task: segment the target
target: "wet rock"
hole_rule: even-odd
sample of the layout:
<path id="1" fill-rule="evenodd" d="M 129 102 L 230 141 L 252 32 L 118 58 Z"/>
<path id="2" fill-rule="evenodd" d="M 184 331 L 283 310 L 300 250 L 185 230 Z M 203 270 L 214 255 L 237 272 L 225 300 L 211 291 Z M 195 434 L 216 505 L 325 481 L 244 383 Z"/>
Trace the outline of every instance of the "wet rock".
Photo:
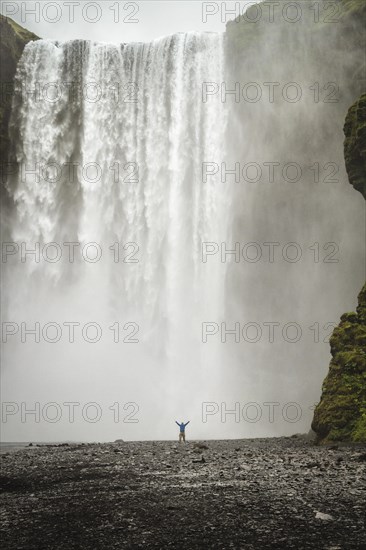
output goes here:
<path id="1" fill-rule="evenodd" d="M 203 456 L 203 454 L 199 460 L 192 460 L 192 463 L 204 463 L 206 462 Z"/>
<path id="2" fill-rule="evenodd" d="M 305 465 L 309 468 L 321 467 L 320 466 L 319 462 L 310 462 Z"/>
<path id="3" fill-rule="evenodd" d="M 268 550 L 284 548 L 291 550 L 339 547 L 361 549 L 364 539 L 364 463 L 358 459 L 366 452 L 366 447 L 342 447 L 342 462 L 338 462 L 340 452 L 331 452 L 325 447 L 310 446 L 303 438 L 276 438 L 239 441 L 210 441 L 207 449 L 201 449 L 201 455 L 194 454 L 195 444 L 184 446 L 169 442 L 126 442 L 120 448 L 115 444 L 94 444 L 29 448 L 12 452 L 2 465 L 3 484 L 1 522 L 4 548 L 8 550 L 37 550 L 41 548 L 64 550 L 81 550 L 137 548 L 194 550 L 240 548 Z M 321 519 L 316 513 L 329 516 L 335 509 L 341 521 Z M 307 464 L 319 464 L 320 467 L 309 468 Z M 179 518 L 184 518 L 183 527 Z"/>
<path id="4" fill-rule="evenodd" d="M 194 446 L 196 449 L 203 450 L 207 450 L 209 449 L 208 445 L 207 445 L 204 443 L 195 443 Z"/>
<path id="5" fill-rule="evenodd" d="M 358 455 L 357 460 L 360 462 L 366 462 L 366 453 L 361 453 L 363 454 Z"/>
<path id="6" fill-rule="evenodd" d="M 334 520 L 333 516 L 317 511 L 315 517 L 317 519 L 319 519 L 325 521 L 330 521 Z"/>

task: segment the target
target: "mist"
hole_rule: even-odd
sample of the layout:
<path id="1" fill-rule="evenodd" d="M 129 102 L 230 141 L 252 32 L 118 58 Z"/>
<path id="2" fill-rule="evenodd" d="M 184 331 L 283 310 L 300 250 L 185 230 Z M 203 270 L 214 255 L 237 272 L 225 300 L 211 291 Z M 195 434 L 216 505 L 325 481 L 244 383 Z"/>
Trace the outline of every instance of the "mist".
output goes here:
<path id="1" fill-rule="evenodd" d="M 365 276 L 364 211 L 363 197 L 349 185 L 343 159 L 343 122 L 349 105 L 358 97 L 362 51 L 344 47 L 336 23 L 321 28 L 308 16 L 293 24 L 278 17 L 272 24 L 261 20 L 257 39 L 231 22 L 224 33 L 187 32 L 141 44 L 110 45 L 80 40 L 65 42 L 38 41 L 27 45 L 18 66 L 11 123 L 12 157 L 19 167 L 6 183 L 13 205 L 4 212 L 6 242 L 4 270 L 2 399 L 8 404 L 8 420 L 3 426 L 4 441 L 115 440 L 172 439 L 176 434 L 175 420 L 190 421 L 189 434 L 192 439 L 259 437 L 307 432 L 330 358 L 328 338 L 343 312 L 353 309 Z M 103 83 L 98 101 L 65 92 L 56 100 L 37 99 L 25 89 L 72 81 Z M 36 163 L 48 169 L 37 178 L 28 168 Z M 115 90 L 115 83 L 137 83 L 136 87 Z M 37 252 L 27 255 L 21 243 Z M 37 412 L 27 414 L 22 403 Z M 52 171 L 62 165 L 62 174 Z"/>

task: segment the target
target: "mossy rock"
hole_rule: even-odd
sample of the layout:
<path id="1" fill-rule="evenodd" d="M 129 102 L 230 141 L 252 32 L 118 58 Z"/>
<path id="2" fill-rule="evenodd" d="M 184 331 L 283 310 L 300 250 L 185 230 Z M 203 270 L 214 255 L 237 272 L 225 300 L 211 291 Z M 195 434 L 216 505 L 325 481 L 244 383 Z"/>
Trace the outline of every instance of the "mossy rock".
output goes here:
<path id="1" fill-rule="evenodd" d="M 362 413 L 361 415 L 355 424 L 355 426 L 352 433 L 353 439 L 356 442 L 365 442 L 366 440 L 366 407 L 362 409 Z"/>
<path id="2" fill-rule="evenodd" d="M 352 312 L 343 314 L 339 326 L 335 328 L 330 340 L 332 357 L 328 374 L 323 383 L 321 399 L 315 410 L 312 426 L 318 437 L 318 442 L 326 443 L 332 441 L 339 441 L 366 442 L 366 325 L 364 314 L 366 303 L 366 283 L 358 296 L 359 303 L 356 313 Z"/>
<path id="3" fill-rule="evenodd" d="M 344 313 L 341 317 L 341 321 L 352 323 L 358 322 L 357 321 L 357 313 L 353 312 L 347 312 L 349 313 Z"/>
<path id="4" fill-rule="evenodd" d="M 356 311 L 343 314 L 339 326 L 335 328 L 330 340 L 332 358 L 328 374 L 323 383 L 321 399 L 315 410 L 312 426 L 318 437 L 318 442 L 339 441 L 366 442 L 366 283 L 358 295 L 358 305 Z M 345 162 L 350 184 L 366 198 L 366 93 L 363 93 L 359 99 L 349 108 L 344 125 L 345 142 L 344 147 Z M 366 3 L 362 1 L 362 5 L 358 0 L 343 0 L 344 7 L 352 16 L 356 15 L 361 21 L 365 21 Z M 364 75 L 364 66 L 359 73 Z"/>
<path id="5" fill-rule="evenodd" d="M 344 127 L 345 139 L 344 146 L 346 167 L 350 183 L 366 198 L 366 92 L 350 108 L 347 115 Z"/>

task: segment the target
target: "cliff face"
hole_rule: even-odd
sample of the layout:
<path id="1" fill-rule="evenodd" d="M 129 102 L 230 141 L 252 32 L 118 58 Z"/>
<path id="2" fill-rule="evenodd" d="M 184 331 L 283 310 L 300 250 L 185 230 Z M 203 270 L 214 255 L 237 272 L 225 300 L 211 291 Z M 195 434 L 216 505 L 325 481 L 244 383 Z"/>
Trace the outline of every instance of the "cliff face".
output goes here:
<path id="1" fill-rule="evenodd" d="M 363 94 L 351 107 L 348 112 L 345 123 L 344 130 L 346 138 L 344 144 L 345 162 L 350 183 L 366 198 L 366 94 Z"/>
<path id="2" fill-rule="evenodd" d="M 321 442 L 334 441 L 343 441 L 366 442 L 366 283 L 358 296 L 358 306 L 356 312 L 342 314 L 340 325 L 334 330 L 330 341 L 332 358 L 328 374 L 323 383 L 321 399 L 315 410 L 312 427 Z M 350 182 L 366 198 L 366 93 L 349 108 L 344 127 L 345 139 L 344 146 L 346 167 Z"/>
<path id="3" fill-rule="evenodd" d="M 366 442 L 366 284 L 359 294 L 357 312 L 343 314 L 339 325 L 334 331 L 330 340 L 332 358 L 328 374 L 323 383 L 321 400 L 315 410 L 312 428 L 317 434 L 319 442 L 338 441 Z"/>
<path id="4" fill-rule="evenodd" d="M 34 40 L 39 40 L 36 35 L 23 28 L 12 20 L 0 15 L 0 32 L 1 36 L 0 47 L 0 80 L 1 88 L 0 111 L 0 153 L 2 162 L 6 162 L 8 157 L 9 138 L 8 135 L 8 127 L 11 109 L 12 94 L 14 78 L 18 62 L 27 43 Z"/>
<path id="5" fill-rule="evenodd" d="M 304 59 L 309 60 L 309 56 L 318 55 L 322 61 L 324 52 L 317 48 L 317 43 L 327 41 L 329 47 L 334 38 L 334 55 L 341 51 L 354 53 L 355 49 L 363 50 L 363 46 L 365 38 L 364 27 L 366 20 L 366 4 L 364 0 L 334 0 L 331 5 L 325 0 L 320 0 L 316 5 L 318 9 L 316 15 L 313 6 L 301 1 L 297 6 L 300 19 L 294 25 L 285 20 L 286 17 L 293 18 L 294 14 L 291 10 L 287 11 L 288 0 L 263 0 L 263 8 L 260 4 L 251 6 L 246 12 L 244 17 L 240 16 L 226 24 L 226 35 L 228 46 L 231 52 L 238 52 L 239 56 L 236 62 L 235 71 L 237 75 L 241 64 L 241 52 L 245 51 L 247 56 L 251 55 L 255 60 L 258 47 L 266 43 L 270 43 L 272 35 L 277 35 L 279 28 L 283 39 L 273 46 L 271 42 L 271 51 L 273 61 L 279 56 L 285 58 L 292 55 L 287 46 L 289 42 L 287 37 L 293 37 L 300 32 L 308 35 Z M 349 78 L 354 81 L 365 80 L 365 59 L 350 68 Z"/>
<path id="6" fill-rule="evenodd" d="M 357 311 L 342 315 L 340 324 L 334 331 L 330 341 L 332 358 L 328 374 L 323 384 L 321 400 L 315 411 L 312 426 L 320 441 L 366 441 L 366 284 L 359 294 Z M 10 116 L 13 81 L 18 61 L 26 44 L 39 38 L 10 19 L 0 16 L 1 43 L 0 48 L 0 80 L 2 87 L 0 110 L 0 119 L 1 157 L 3 162 L 7 160 L 9 143 L 8 126 Z M 366 94 L 363 94 L 350 108 L 347 115 L 344 128 L 346 138 L 344 146 L 346 167 L 350 182 L 366 199 Z M 258 43 L 264 44 L 270 32 L 275 33 L 275 28 L 264 18 L 260 25 L 254 25 L 244 20 L 238 23 L 229 23 L 227 27 L 227 39 L 232 51 L 243 51 L 244 46 L 248 58 L 255 54 Z M 362 42 L 362 35 L 360 21 L 365 18 L 366 6 L 363 0 L 341 0 L 345 10 L 337 42 L 342 49 L 352 52 L 354 44 Z M 305 57 L 310 51 L 316 54 L 316 34 L 331 32 L 324 23 L 309 33 L 309 50 L 303 52 Z M 349 78 L 355 83 L 354 90 L 362 82 L 364 67 L 361 63 L 358 68 L 350 67 Z M 274 42 L 277 49 L 271 54 L 289 55 L 281 46 L 286 43 L 286 36 L 282 34 L 284 42 Z M 235 70 L 240 70 L 240 56 L 236 61 Z M 286 32 L 295 34 L 296 28 L 289 27 Z M 251 7 L 254 20 L 256 7 Z M 352 41 L 347 40 L 351 34 Z"/>

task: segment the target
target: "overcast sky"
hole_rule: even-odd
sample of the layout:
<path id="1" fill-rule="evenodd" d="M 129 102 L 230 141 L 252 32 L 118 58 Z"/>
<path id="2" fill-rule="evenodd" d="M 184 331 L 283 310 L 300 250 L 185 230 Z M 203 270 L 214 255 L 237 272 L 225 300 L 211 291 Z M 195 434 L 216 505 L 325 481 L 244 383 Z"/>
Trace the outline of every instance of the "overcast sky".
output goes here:
<path id="1" fill-rule="evenodd" d="M 63 41 L 78 38 L 89 39 L 97 41 L 116 43 L 136 41 L 148 41 L 177 32 L 196 31 L 220 32 L 225 30 L 225 21 L 232 19 L 251 1 L 233 2 L 206 2 L 199 0 L 142 0 L 137 1 L 105 0 L 95 2 L 87 0 L 75 0 L 6 1 L 1 4 L 1 13 L 11 17 L 20 24 L 43 38 Z"/>

